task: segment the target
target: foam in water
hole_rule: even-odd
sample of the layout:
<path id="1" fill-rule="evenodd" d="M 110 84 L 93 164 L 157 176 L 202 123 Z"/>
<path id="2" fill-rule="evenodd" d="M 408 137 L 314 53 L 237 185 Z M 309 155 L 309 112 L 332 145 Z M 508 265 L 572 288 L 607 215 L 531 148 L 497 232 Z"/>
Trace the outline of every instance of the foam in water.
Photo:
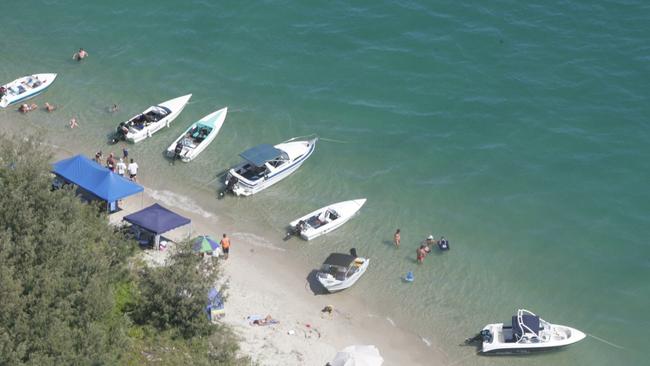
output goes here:
<path id="1" fill-rule="evenodd" d="M 185 196 L 177 194 L 173 192 L 165 190 L 160 191 L 146 188 L 145 192 L 154 199 L 163 203 L 169 206 L 177 207 L 186 211 L 198 214 L 205 218 L 210 218 L 218 221 L 218 217 L 209 212 L 204 210 L 193 200 Z"/>

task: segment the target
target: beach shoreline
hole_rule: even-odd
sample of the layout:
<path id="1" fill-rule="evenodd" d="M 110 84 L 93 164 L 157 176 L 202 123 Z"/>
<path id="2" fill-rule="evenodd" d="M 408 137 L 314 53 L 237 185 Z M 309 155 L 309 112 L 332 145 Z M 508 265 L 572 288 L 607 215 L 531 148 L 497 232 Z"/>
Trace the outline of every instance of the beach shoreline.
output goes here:
<path id="1" fill-rule="evenodd" d="M 354 287 L 339 293 L 322 294 L 321 289 L 309 284 L 308 277 L 321 263 L 309 263 L 302 257 L 287 257 L 288 252 L 275 232 L 260 232 L 247 226 L 248 223 L 239 221 L 225 215 L 218 215 L 202 208 L 200 204 L 187 197 L 179 197 L 176 193 L 148 188 L 146 176 L 139 177 L 139 183 L 145 187 L 144 192 L 124 199 L 118 212 L 109 215 L 110 224 L 120 225 L 123 217 L 155 203 L 159 203 L 192 220 L 191 227 L 181 227 L 162 235 L 173 241 L 181 241 L 189 236 L 208 235 L 219 239 L 224 232 L 231 236 L 232 244 L 229 260 L 219 259 L 223 271 L 218 285 L 227 285 L 226 316 L 222 322 L 231 326 L 240 339 L 241 352 L 262 365 L 323 365 L 334 357 L 337 351 L 350 345 L 371 344 L 377 346 L 387 365 L 418 365 L 445 364 L 449 362 L 444 352 L 429 340 L 401 327 L 377 308 L 354 296 Z M 44 142 L 53 154 L 53 162 L 71 156 L 74 145 L 64 147 Z M 280 323 L 269 326 L 252 326 L 246 318 L 252 315 L 265 316 L 269 314 Z M 141 253 L 148 260 L 161 263 L 173 245 L 164 251 L 146 250 Z M 331 315 L 322 312 L 323 307 L 330 305 L 334 310 Z M 301 239 L 295 238 L 299 245 L 305 244 Z"/>

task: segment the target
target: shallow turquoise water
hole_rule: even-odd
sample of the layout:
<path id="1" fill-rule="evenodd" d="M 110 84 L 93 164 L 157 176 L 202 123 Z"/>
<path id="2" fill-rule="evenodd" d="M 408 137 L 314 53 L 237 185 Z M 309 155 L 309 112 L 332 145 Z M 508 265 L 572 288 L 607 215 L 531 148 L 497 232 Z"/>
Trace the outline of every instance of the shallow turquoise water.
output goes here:
<path id="1" fill-rule="evenodd" d="M 77 1 L 33 1 L 1 4 L 0 81 L 36 72 L 58 72 L 56 84 L 35 102 L 61 105 L 56 113 L 33 112 L 23 117 L 12 110 L 0 111 L 0 124 L 44 132 L 50 141 L 74 152 L 120 151 L 104 142 L 117 123 L 153 104 L 191 91 L 192 102 L 170 128 L 129 149 L 142 166 L 141 175 L 148 186 L 190 197 L 205 209 L 236 220 L 255 216 L 244 230 L 282 234 L 287 221 L 328 203 L 364 197 L 369 199 L 361 214 L 334 233 L 307 244 L 295 240 L 277 243 L 290 249 L 297 259 L 316 265 L 332 250 L 347 250 L 351 245 L 374 260 L 368 274 L 351 290 L 335 296 L 359 296 L 376 311 L 438 345 L 450 360 L 463 359 L 462 364 L 644 364 L 645 330 L 650 324 L 650 250 L 645 242 L 650 235 L 649 162 L 650 125 L 649 8 L 643 2 L 496 2 L 459 5 L 455 2 L 383 1 L 306 3 L 286 1 L 249 2 L 167 1 L 114 1 L 109 4 Z M 465 357 L 474 351 L 457 344 L 487 322 L 507 319 L 518 306 L 531 309 L 551 321 L 570 325 L 623 347 L 619 349 L 591 338 L 561 352 L 516 359 Z M 294 176 L 250 199 L 217 200 L 215 175 L 238 161 L 237 153 L 258 143 L 271 143 L 315 133 L 322 138 L 315 153 Z M 169 166 L 161 152 L 193 121 L 226 105 L 230 113 L 216 141 L 194 163 Z M 452 241 L 452 252 L 430 256 L 422 267 L 414 264 L 415 248 L 428 233 L 447 236 Z M 78 47 L 86 47 L 91 57 L 80 64 L 69 59 Z M 402 228 L 403 247 L 396 251 L 390 243 L 395 228 Z M 79 116 L 81 128 L 70 132 L 64 127 L 71 116 Z M 398 278 L 413 268 L 417 281 L 407 286 Z M 121 109 L 113 115 L 105 110 L 115 102 Z"/>

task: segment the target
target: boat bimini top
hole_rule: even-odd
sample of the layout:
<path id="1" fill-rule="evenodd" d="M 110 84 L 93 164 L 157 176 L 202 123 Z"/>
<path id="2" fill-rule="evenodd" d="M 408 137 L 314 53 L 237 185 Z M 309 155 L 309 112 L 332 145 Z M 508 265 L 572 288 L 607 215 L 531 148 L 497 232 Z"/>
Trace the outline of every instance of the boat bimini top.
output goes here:
<path id="1" fill-rule="evenodd" d="M 245 151 L 240 154 L 241 157 L 253 165 L 258 167 L 262 167 L 267 162 L 275 160 L 279 158 L 283 160 L 289 160 L 289 157 L 287 153 L 269 144 L 263 144 L 251 148 Z"/>
<path id="2" fill-rule="evenodd" d="M 534 339 L 539 339 L 540 323 L 540 317 L 533 313 L 525 309 L 518 309 L 517 314 L 518 315 L 512 316 L 512 339 L 505 341 L 508 342 L 513 342 L 528 341 Z"/>

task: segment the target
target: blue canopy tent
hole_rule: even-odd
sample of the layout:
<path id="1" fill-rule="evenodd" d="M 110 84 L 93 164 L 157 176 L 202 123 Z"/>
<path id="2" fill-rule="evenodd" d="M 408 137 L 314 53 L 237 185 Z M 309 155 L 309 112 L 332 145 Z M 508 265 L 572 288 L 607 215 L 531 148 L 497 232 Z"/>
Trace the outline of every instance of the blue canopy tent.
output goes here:
<path id="1" fill-rule="evenodd" d="M 183 217 L 156 203 L 146 208 L 132 214 L 126 216 L 122 219 L 147 230 L 155 234 L 155 240 L 154 247 L 158 250 L 160 241 L 160 235 L 166 232 L 187 224 L 191 223 L 190 219 Z"/>
<path id="2" fill-rule="evenodd" d="M 107 202 L 108 206 L 110 212 L 115 211 L 117 207 L 116 203 L 118 200 L 143 191 L 143 187 L 115 173 L 84 156 L 80 155 L 79 155 L 54 163 L 52 172 L 67 182 L 72 183 L 77 185 L 86 191 Z"/>

